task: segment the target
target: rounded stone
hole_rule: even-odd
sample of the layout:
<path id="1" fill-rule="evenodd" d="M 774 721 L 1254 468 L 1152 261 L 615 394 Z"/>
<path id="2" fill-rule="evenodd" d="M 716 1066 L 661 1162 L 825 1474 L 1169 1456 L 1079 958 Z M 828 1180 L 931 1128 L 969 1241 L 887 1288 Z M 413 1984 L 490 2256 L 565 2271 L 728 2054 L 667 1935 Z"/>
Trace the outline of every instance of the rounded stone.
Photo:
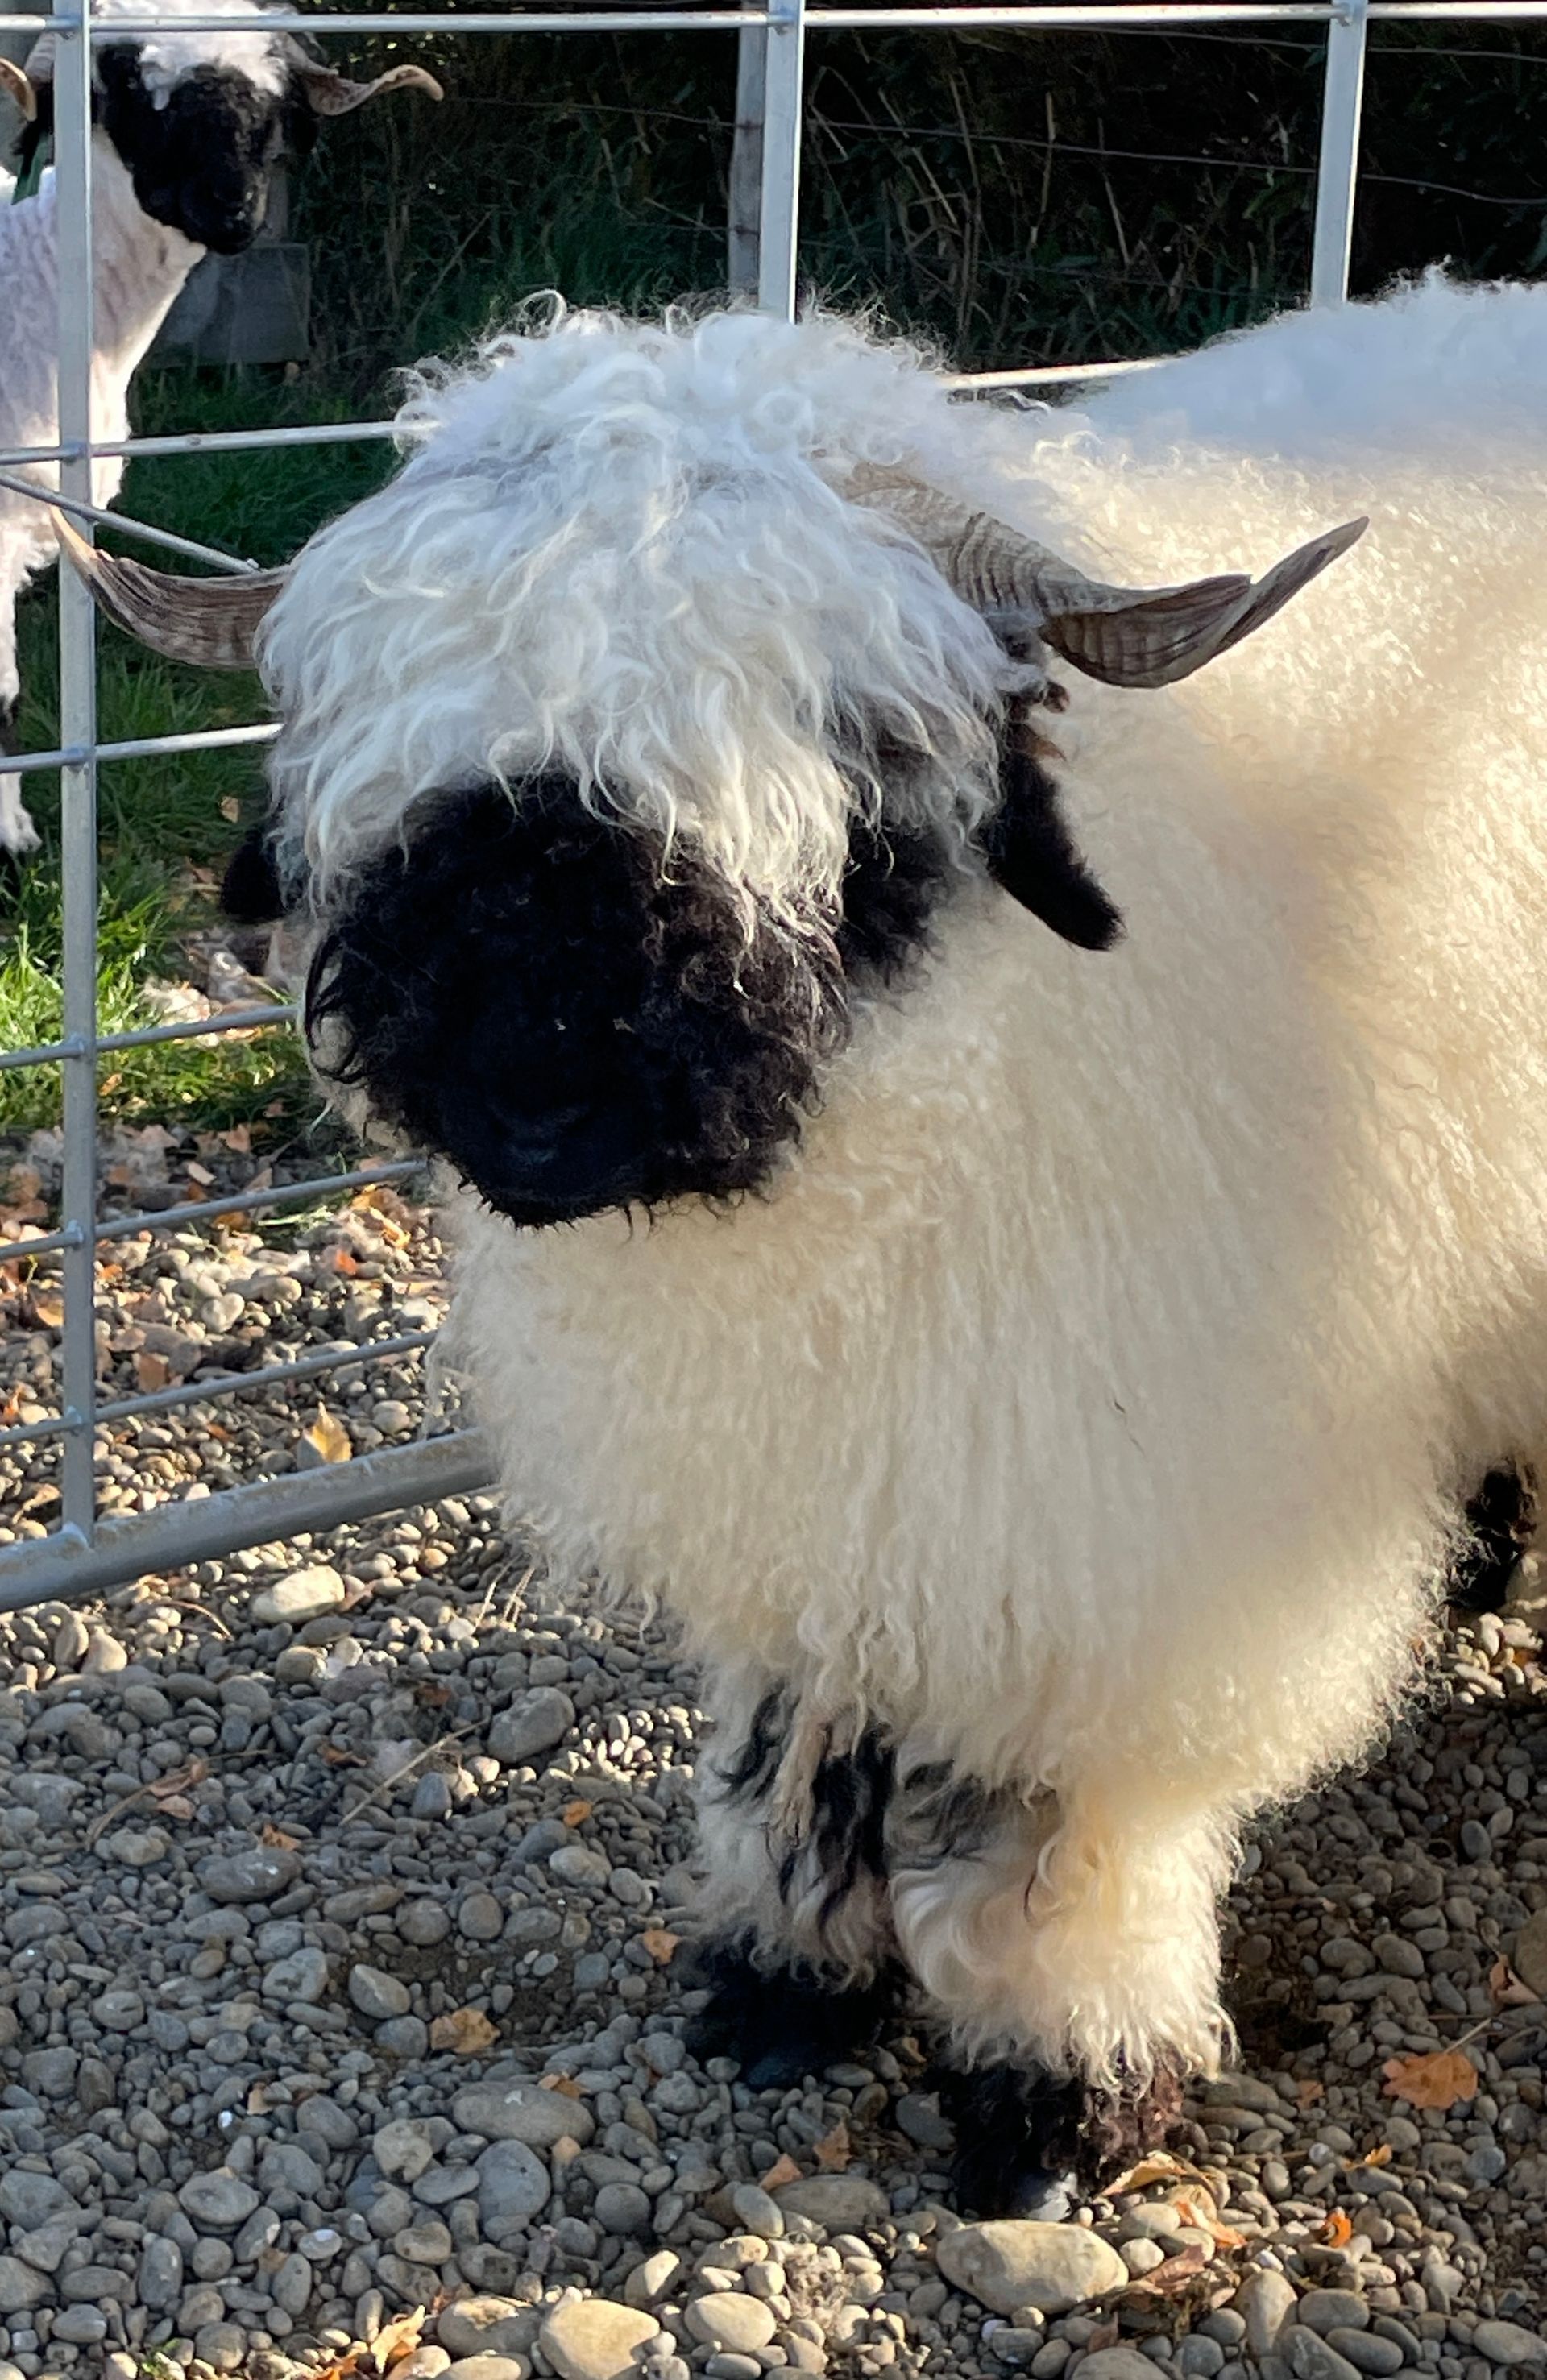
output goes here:
<path id="1" fill-rule="evenodd" d="M 67 2305 L 53 2320 L 52 2339 L 73 2345 L 99 2345 L 106 2338 L 107 2318 L 99 2307 L 85 2303 Z"/>
<path id="2" fill-rule="evenodd" d="M 756 2237 L 771 2240 L 782 2237 L 785 2231 L 784 2216 L 771 2194 L 755 2183 L 742 2183 L 733 2189 L 731 2201 L 734 2212 L 746 2231 Z"/>
<path id="3" fill-rule="evenodd" d="M 1311 2289 L 1299 2301 L 1295 2314 L 1298 2323 L 1324 2336 L 1336 2328 L 1364 2329 L 1370 2323 L 1370 2313 L 1364 2300 L 1354 2291 L 1334 2288 Z"/>
<path id="4" fill-rule="evenodd" d="M 565 2138 L 584 2146 L 594 2137 L 595 2119 L 581 2102 L 530 2081 L 486 2080 L 459 2092 L 453 2101 L 452 2117 L 460 2131 L 493 2141 L 517 2140 L 534 2149 L 548 2149 Z"/>
<path id="5" fill-rule="evenodd" d="M 593 2218 L 610 2237 L 640 2237 L 650 2229 L 651 2223 L 651 2202 L 644 2191 L 632 2183 L 612 2182 L 598 2188 L 592 2210 Z"/>
<path id="6" fill-rule="evenodd" d="M 51 2296 L 50 2284 L 43 2275 L 15 2256 L 0 2255 L 0 2314 L 8 2315 L 29 2313 Z"/>
<path id="7" fill-rule="evenodd" d="M 411 1996 L 408 1989 L 399 1979 L 384 1971 L 362 1962 L 352 1967 L 348 1977 L 348 1995 L 353 2005 L 368 2021 L 384 2021 L 407 2015 L 411 2006 Z"/>
<path id="8" fill-rule="evenodd" d="M 541 2320 L 540 2310 L 499 2295 L 481 2294 L 460 2299 L 443 2309 L 436 2321 L 437 2340 L 456 2359 L 466 2359 L 492 2355 L 525 2354 L 536 2338 Z"/>
<path id="9" fill-rule="evenodd" d="M 1068 2225 L 1012 2219 L 964 2225 L 940 2238 L 936 2260 L 943 2277 L 998 2313 L 1006 2315 L 1022 2307 L 1033 2307 L 1045 2314 L 1061 2314 L 1100 2294 L 1127 2286 L 1130 2274 L 1115 2248 L 1091 2232 Z M 788 2195 L 780 2192 L 780 2204 L 788 2206 Z"/>
<path id="10" fill-rule="evenodd" d="M 1405 2358 L 1403 2349 L 1391 2339 L 1363 2329 L 1337 2326 L 1325 2333 L 1327 2343 L 1359 2371 L 1374 2376 L 1374 2380 L 1389 2380 L 1402 2367 Z"/>
<path id="11" fill-rule="evenodd" d="M 346 1589 L 340 1573 L 330 1565 L 316 1565 L 292 1572 L 255 1597 L 250 1608 L 251 1620 L 260 1626 L 285 1624 L 298 1626 L 340 1607 L 346 1599 Z"/>
<path id="12" fill-rule="evenodd" d="M 434 2159 L 435 2152 L 424 2119 L 409 2118 L 396 2120 L 379 2130 L 372 2138 L 372 2152 L 381 2173 L 391 2180 L 413 2181 L 428 2168 Z"/>
<path id="13" fill-rule="evenodd" d="M 832 2231 L 858 2231 L 890 2216 L 890 2204 L 884 2192 L 873 2181 L 848 2175 L 814 2175 L 786 2184 L 773 2194 L 783 2216 L 798 2215 Z"/>
<path id="14" fill-rule="evenodd" d="M 137 2271 L 136 2290 L 140 2302 L 152 2312 L 163 2312 L 175 2304 L 183 2283 L 184 2266 L 182 2251 L 175 2240 L 162 2236 L 150 2236 L 143 2244 Z"/>
<path id="15" fill-rule="evenodd" d="M 660 2325 L 652 2314 L 605 2299 L 589 2297 L 555 2308 L 542 2324 L 538 2340 L 544 2355 L 563 2380 L 636 2380 L 638 2350 L 660 2334 Z"/>
<path id="16" fill-rule="evenodd" d="M 214 1854 L 201 1863 L 196 1873 L 200 1886 L 215 1902 L 231 1905 L 259 1902 L 275 1898 L 299 1877 L 301 1864 L 294 1853 L 282 1848 L 261 1845 L 235 1854 Z"/>
<path id="17" fill-rule="evenodd" d="M 525 2357 L 490 2352 L 457 2360 L 445 2368 L 444 2380 L 527 2380 L 530 2366 Z"/>
<path id="18" fill-rule="evenodd" d="M 1273 2350 L 1284 2325 L 1293 2317 L 1297 2296 L 1292 2284 L 1283 2273 L 1265 2267 L 1248 2274 L 1231 2303 L 1245 2322 L 1245 2344 L 1251 2354 L 1259 2359 Z"/>
<path id="19" fill-rule="evenodd" d="M 750 2354 L 771 2343 L 776 2321 L 772 2307 L 737 2290 L 716 2290 L 690 2301 L 686 2312 L 687 2325 L 693 2335 L 714 2350 Z"/>
<path id="20" fill-rule="evenodd" d="M 457 1910 L 457 1928 L 465 1938 L 477 1941 L 492 1941 L 498 1938 L 505 1926 L 505 1912 L 500 1903 L 491 1892 L 476 1889 L 465 1896 Z"/>
<path id="21" fill-rule="evenodd" d="M 1356 2380 L 1356 2367 L 1315 2330 L 1296 2323 L 1285 2325 L 1279 2335 L 1278 2350 L 1297 2380 Z"/>
<path id="22" fill-rule="evenodd" d="M 628 2275 L 624 2286 L 625 2297 L 629 2305 L 638 2308 L 651 2308 L 672 2294 L 683 2272 L 682 2258 L 670 2249 L 661 2249 L 644 2258 Z"/>
<path id="23" fill-rule="evenodd" d="M 516 2139 L 494 2142 L 477 2160 L 479 2210 L 484 2223 L 530 2221 L 546 2204 L 552 2191 L 547 2168 L 529 2146 Z"/>
<path id="24" fill-rule="evenodd" d="M 451 1919 L 441 1904 L 432 1900 L 420 1900 L 408 1903 L 398 1912 L 395 1921 L 398 1933 L 405 1940 L 417 1947 L 432 1947 L 445 1939 L 451 1930 Z"/>
<path id="25" fill-rule="evenodd" d="M 568 1695 L 555 1686 L 539 1686 L 518 1696 L 508 1708 L 495 1717 L 487 1734 L 490 1755 L 507 1767 L 526 1765 L 557 1744 L 575 1723 L 575 1707 Z"/>
<path id="26" fill-rule="evenodd" d="M 191 2176 L 177 2192 L 178 2202 L 198 2228 L 216 2232 L 235 2231 L 260 2205 L 259 2193 L 240 2177 L 224 2167 Z"/>
<path id="27" fill-rule="evenodd" d="M 1472 2344 L 1477 2351 L 1493 2364 L 1505 2367 L 1541 2367 L 1547 2363 L 1547 2339 L 1510 2321 L 1489 2319 L 1479 2323 L 1473 2336 Z"/>
<path id="28" fill-rule="evenodd" d="M 1091 2380 L 1154 2380 L 1155 2367 L 1150 2359 L 1129 2346 L 1119 2345 L 1097 2350 L 1085 2357 L 1080 2367 L 1081 2374 L 1090 2374 Z"/>

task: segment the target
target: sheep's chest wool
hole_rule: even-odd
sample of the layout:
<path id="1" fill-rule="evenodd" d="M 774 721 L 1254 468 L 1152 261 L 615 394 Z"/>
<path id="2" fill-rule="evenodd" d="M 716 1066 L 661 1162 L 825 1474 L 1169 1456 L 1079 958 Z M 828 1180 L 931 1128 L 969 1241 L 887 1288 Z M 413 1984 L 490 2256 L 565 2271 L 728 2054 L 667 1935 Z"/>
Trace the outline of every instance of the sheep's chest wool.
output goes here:
<path id="1" fill-rule="evenodd" d="M 266 878 L 311 939 L 308 1026 L 316 1065 L 352 1115 L 443 1156 L 461 1181 L 454 1332 L 516 1512 L 535 1518 L 561 1560 L 667 1600 L 705 1660 L 717 1731 L 700 1782 L 717 1989 L 702 2029 L 761 2082 L 821 2067 L 904 1969 L 976 2081 L 963 2194 L 995 2212 L 1026 2202 L 1041 2160 L 1154 2136 L 1184 2068 L 1213 2065 L 1223 2039 L 1215 1906 L 1243 1815 L 1360 1749 L 1400 1697 L 1466 1496 L 1490 1463 L 1540 1446 L 1547 1395 L 1546 712 L 1539 679 L 1547 515 L 1536 421 L 1547 298 L 1433 287 L 1379 309 L 1276 325 L 1077 416 L 1003 419 L 950 408 L 918 360 L 834 323 L 555 322 L 420 388 L 404 419 L 415 454 L 396 481 L 314 540 L 273 604 L 260 650 L 281 721 Z M 1304 540 L 1261 579 L 1201 575 Z M 87 558 L 104 600 L 130 617 L 135 590 Z M 207 581 L 188 599 L 206 623 L 237 598 Z M 1478 382 L 1465 451 L 1451 430 L 1469 372 Z"/>

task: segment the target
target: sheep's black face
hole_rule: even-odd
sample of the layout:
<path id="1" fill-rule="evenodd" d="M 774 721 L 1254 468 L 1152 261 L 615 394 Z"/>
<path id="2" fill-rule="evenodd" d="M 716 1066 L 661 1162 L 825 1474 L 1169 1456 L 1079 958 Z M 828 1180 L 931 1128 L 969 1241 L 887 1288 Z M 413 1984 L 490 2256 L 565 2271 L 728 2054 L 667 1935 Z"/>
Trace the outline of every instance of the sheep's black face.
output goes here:
<path id="1" fill-rule="evenodd" d="M 871 845 L 851 871 L 852 914 L 797 934 L 761 916 L 749 937 L 727 886 L 703 866 L 681 856 L 664 873 L 658 847 L 639 832 L 592 818 L 568 783 L 522 786 L 518 803 L 493 786 L 445 797 L 404 848 L 384 852 L 353 877 L 347 911 L 334 918 L 313 955 L 307 1026 L 327 1074 L 361 1090 L 374 1113 L 453 1162 L 490 1204 L 519 1225 L 542 1225 L 693 1196 L 725 1199 L 763 1184 L 816 1099 L 822 1069 L 848 1034 L 847 968 L 886 967 L 919 940 L 944 864 L 921 844 L 896 852 Z"/>
<path id="2" fill-rule="evenodd" d="M 277 94 L 260 90 L 245 74 L 203 65 L 158 94 L 146 84 L 138 50 L 128 43 L 104 45 L 99 61 L 99 121 L 132 179 L 137 201 L 149 217 L 218 254 L 238 254 L 253 241 L 266 218 L 273 168 L 284 150 L 302 153 L 315 134 L 311 112 L 288 91 Z"/>

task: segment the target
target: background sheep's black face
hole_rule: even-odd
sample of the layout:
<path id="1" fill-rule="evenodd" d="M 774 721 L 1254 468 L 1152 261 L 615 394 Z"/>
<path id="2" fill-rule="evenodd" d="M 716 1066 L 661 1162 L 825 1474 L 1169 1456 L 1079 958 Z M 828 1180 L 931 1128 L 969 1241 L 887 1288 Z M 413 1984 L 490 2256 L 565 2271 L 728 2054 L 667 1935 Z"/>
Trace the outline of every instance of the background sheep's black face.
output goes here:
<path id="1" fill-rule="evenodd" d="M 249 246 L 262 229 L 267 213 L 273 168 L 283 152 L 304 153 L 315 134 L 311 111 L 288 90 L 276 93 L 261 90 L 243 73 L 203 65 L 158 94 L 146 82 L 136 46 L 112 42 L 101 52 L 99 112 L 102 126 L 131 176 L 137 200 L 147 216 L 218 254 L 236 254 Z"/>
<path id="2" fill-rule="evenodd" d="M 328 1075 L 362 1091 L 373 1113 L 450 1160 L 491 1205 L 520 1225 L 541 1225 L 689 1196 L 727 1197 L 763 1184 L 817 1098 L 822 1068 L 848 1034 L 848 989 L 855 975 L 891 969 L 918 943 L 945 867 L 932 839 L 891 845 L 867 836 L 849 872 L 844 915 L 795 932 L 760 912 L 750 929 L 724 880 L 687 855 L 663 871 L 659 846 L 637 830 L 596 820 L 566 781 L 522 786 L 518 802 L 495 786 L 445 796 L 410 839 L 359 870 L 313 956 L 307 1027 Z"/>

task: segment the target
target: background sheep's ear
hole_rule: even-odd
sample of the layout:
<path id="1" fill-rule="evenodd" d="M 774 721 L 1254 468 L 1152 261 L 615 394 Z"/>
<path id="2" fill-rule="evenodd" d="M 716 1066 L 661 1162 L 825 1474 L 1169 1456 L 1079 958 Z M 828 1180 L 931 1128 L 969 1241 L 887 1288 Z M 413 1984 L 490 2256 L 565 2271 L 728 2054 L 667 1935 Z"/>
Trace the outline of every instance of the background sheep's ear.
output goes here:
<path id="1" fill-rule="evenodd" d="M 0 55 L 0 91 L 11 99 L 20 111 L 25 122 L 30 125 L 35 118 L 37 111 L 37 98 L 31 83 L 27 75 L 10 60 Z"/>
<path id="2" fill-rule="evenodd" d="M 1060 808 L 1057 786 L 1037 755 L 1033 730 L 1011 717 L 1001 766 L 1001 802 L 978 837 L 992 878 L 1009 894 L 1066 941 L 1084 950 L 1107 950 L 1122 936 L 1123 918 L 1084 860 Z"/>
<path id="3" fill-rule="evenodd" d="M 296 79 L 314 114 L 330 118 L 350 113 L 372 100 L 398 90 L 414 89 L 439 102 L 445 96 L 443 86 L 424 67 L 404 64 L 381 75 L 368 84 L 355 81 L 298 51 L 293 66 Z"/>

